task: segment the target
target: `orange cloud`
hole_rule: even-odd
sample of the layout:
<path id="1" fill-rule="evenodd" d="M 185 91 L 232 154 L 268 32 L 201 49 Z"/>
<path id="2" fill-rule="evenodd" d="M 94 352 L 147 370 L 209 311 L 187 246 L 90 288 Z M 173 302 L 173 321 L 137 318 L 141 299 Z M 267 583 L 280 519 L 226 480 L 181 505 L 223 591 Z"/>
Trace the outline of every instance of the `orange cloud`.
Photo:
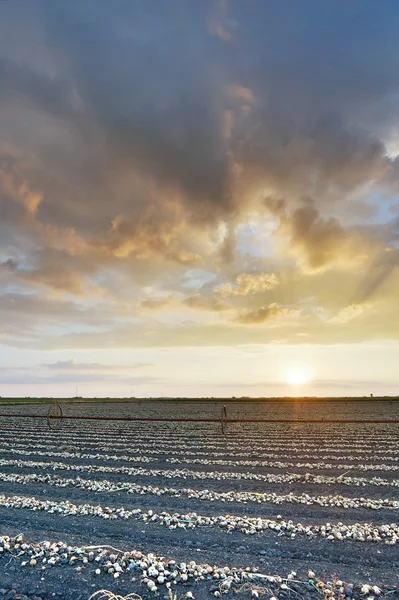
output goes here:
<path id="1" fill-rule="evenodd" d="M 26 212 L 25 215 L 30 219 L 34 219 L 43 200 L 43 194 L 32 190 L 30 188 L 27 181 L 23 179 L 14 171 L 6 171 L 2 170 L 0 173 L 0 191 L 15 202 L 24 206 Z"/>
<path id="2" fill-rule="evenodd" d="M 264 292 L 270 290 L 279 285 L 279 278 L 273 273 L 242 273 L 237 276 L 234 286 L 229 283 L 218 287 L 214 290 L 215 294 L 226 297 L 234 295 L 239 296 L 246 296 Z"/>
<path id="3" fill-rule="evenodd" d="M 281 307 L 275 303 L 272 303 L 267 306 L 262 306 L 256 309 L 242 312 L 236 320 L 238 322 L 242 324 L 257 324 L 275 320 L 284 317 L 295 317 L 299 315 L 301 311 L 282 307 Z"/>

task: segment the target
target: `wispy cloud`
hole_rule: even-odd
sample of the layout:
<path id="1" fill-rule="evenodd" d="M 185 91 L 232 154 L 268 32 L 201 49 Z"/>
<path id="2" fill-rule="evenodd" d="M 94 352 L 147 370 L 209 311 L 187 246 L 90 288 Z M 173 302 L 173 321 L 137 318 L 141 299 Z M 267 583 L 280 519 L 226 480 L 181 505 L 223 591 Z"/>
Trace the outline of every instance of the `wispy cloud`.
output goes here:
<path id="1" fill-rule="evenodd" d="M 127 372 L 152 366 L 152 363 L 140 363 L 129 365 L 118 365 L 95 363 L 84 363 L 78 362 L 73 359 L 69 359 L 71 360 L 59 361 L 52 363 L 46 363 L 40 366 L 59 371 L 69 371 L 73 372 L 78 371 L 94 372 L 98 371 L 103 373 L 106 372 Z"/>
<path id="2" fill-rule="evenodd" d="M 237 322 L 244 324 L 259 324 L 285 317 L 296 317 L 301 313 L 297 310 L 279 306 L 275 302 L 267 306 L 262 306 L 253 310 L 245 311 L 237 318 Z"/>
<path id="3" fill-rule="evenodd" d="M 266 273 L 241 273 L 236 278 L 234 286 L 229 283 L 219 286 L 215 288 L 215 293 L 221 296 L 230 296 L 234 295 L 241 296 L 245 296 L 264 292 L 273 288 L 279 284 L 279 278 L 273 273 L 270 274 Z"/>

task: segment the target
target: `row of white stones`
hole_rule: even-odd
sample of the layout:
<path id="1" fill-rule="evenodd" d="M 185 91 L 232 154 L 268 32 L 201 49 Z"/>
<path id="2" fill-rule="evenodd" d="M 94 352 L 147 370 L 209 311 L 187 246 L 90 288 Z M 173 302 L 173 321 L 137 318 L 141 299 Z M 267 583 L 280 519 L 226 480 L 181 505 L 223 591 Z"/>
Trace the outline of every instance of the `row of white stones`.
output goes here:
<path id="1" fill-rule="evenodd" d="M 201 445 L 207 447 L 210 443 L 215 447 L 223 447 L 227 444 L 232 446 L 248 443 L 248 436 L 236 435 L 232 436 L 215 437 L 214 431 L 211 436 L 203 435 L 195 437 L 188 431 L 181 432 L 177 435 L 171 436 L 164 432 L 158 432 L 153 427 L 151 433 L 147 424 L 142 431 L 128 433 L 124 430 L 104 429 L 100 431 L 94 431 L 88 428 L 77 430 L 63 428 L 62 434 L 77 438 L 78 437 L 85 439 L 92 438 L 96 439 L 101 438 L 114 441 L 116 437 L 133 441 L 139 441 L 137 437 L 144 440 L 174 444 L 183 440 L 187 443 L 197 447 Z M 267 444 L 270 440 L 274 443 L 291 443 L 294 439 L 305 445 L 312 444 L 318 446 L 322 444 L 329 446 L 335 442 L 340 445 L 344 443 L 348 448 L 355 445 L 368 446 L 372 443 L 386 441 L 388 445 L 397 446 L 399 440 L 397 434 L 397 425 L 394 431 L 385 432 L 379 435 L 373 433 L 369 438 L 365 434 L 348 443 L 348 432 L 338 436 L 336 432 L 321 431 L 306 435 L 298 431 L 292 431 L 287 434 L 282 431 L 268 432 L 265 439 L 265 433 L 258 437 L 251 434 L 250 439 L 251 444 Z M 16 435 L 29 435 L 35 436 L 40 428 L 32 428 L 30 431 L 27 427 L 19 431 L 13 430 Z M 43 428 L 41 432 L 44 437 L 59 436 L 61 433 L 55 433 Z M 10 428 L 1 430 L 4 435 L 10 434 Z"/>
<path id="2" fill-rule="evenodd" d="M 228 533 L 237 532 L 246 535 L 252 535 L 272 531 L 280 535 L 294 538 L 298 535 L 313 538 L 319 537 L 329 540 L 341 541 L 346 540 L 365 542 L 382 542 L 388 545 L 395 545 L 399 540 L 399 527 L 398 523 L 382 524 L 363 523 L 345 524 L 340 522 L 309 525 L 282 519 L 266 519 L 259 517 L 245 517 L 234 515 L 200 515 L 195 512 L 181 513 L 170 513 L 164 510 L 160 513 L 150 510 L 145 512 L 138 508 L 129 510 L 122 507 L 114 507 L 95 505 L 89 503 L 77 504 L 67 501 L 41 500 L 31 496 L 12 496 L 0 495 L 0 506 L 9 509 L 25 509 L 69 516 L 82 516 L 99 517 L 105 519 L 119 519 L 128 520 L 133 518 L 148 523 L 152 523 L 174 529 L 193 529 L 199 527 L 215 528 Z"/>
<path id="3" fill-rule="evenodd" d="M 42 484 L 64 488 L 71 487 L 98 493 L 106 493 L 122 491 L 131 494 L 180 497 L 210 502 L 221 502 L 254 503 L 258 504 L 267 503 L 278 505 L 285 504 L 316 505 L 324 507 L 337 507 L 346 509 L 357 508 L 363 508 L 375 510 L 383 509 L 399 509 L 399 500 L 391 499 L 378 499 L 362 497 L 347 497 L 339 495 L 320 495 L 314 496 L 307 494 L 295 494 L 291 492 L 287 494 L 283 494 L 248 491 L 234 491 L 220 492 L 208 489 L 200 490 L 189 488 L 177 488 L 161 486 L 147 486 L 124 481 L 114 482 L 107 480 L 99 480 L 85 479 L 80 477 L 74 478 L 66 478 L 55 475 L 34 473 L 29 474 L 11 473 L 0 472 L 0 478 L 1 482 L 15 483 L 23 485 L 36 484 Z"/>
<path id="4" fill-rule="evenodd" d="M 248 461 L 240 460 L 235 461 L 224 459 L 208 459 L 195 458 L 168 458 L 164 461 L 173 464 L 197 464 L 209 466 L 258 467 L 266 467 L 286 469 L 289 468 L 305 469 L 357 471 L 386 471 L 390 472 L 395 471 L 399 471 L 399 465 L 359 463 L 330 463 L 322 461 L 314 462 L 267 461 L 247 460 Z M 45 451 L 36 449 L 30 450 L 22 448 L 13 448 L 8 447 L 0 447 L 0 454 L 10 454 L 26 456 L 40 456 L 53 458 L 98 460 L 107 461 L 146 463 L 155 462 L 154 458 L 143 456 L 112 455 L 100 453 L 95 454 L 66 451 L 61 452 L 53 451 Z"/>
<path id="5" fill-rule="evenodd" d="M 222 567 L 194 561 L 180 562 L 150 553 L 145 554 L 137 550 L 124 551 L 108 546 L 91 546 L 81 547 L 71 546 L 64 542 L 51 543 L 47 540 L 37 543 L 26 542 L 22 534 L 13 539 L 7 536 L 0 537 L 0 556 L 11 556 L 20 560 L 21 567 L 39 568 L 43 570 L 59 565 L 70 565 L 79 573 L 92 568 L 98 576 L 103 574 L 116 579 L 125 574 L 139 581 L 155 594 L 160 586 L 165 586 L 167 590 L 175 589 L 178 584 L 198 582 L 207 582 L 212 585 L 213 595 L 218 597 L 232 589 L 242 588 L 243 583 L 249 586 L 253 597 L 259 598 L 259 586 L 267 585 L 270 592 L 270 600 L 278 596 L 280 591 L 292 590 L 299 597 L 310 588 L 318 590 L 322 597 L 334 600 L 352 596 L 354 590 L 365 597 L 372 599 L 395 590 L 394 586 L 383 586 L 384 590 L 373 584 L 348 584 L 338 579 L 327 581 L 317 578 L 312 570 L 299 580 L 296 572 L 291 572 L 285 579 L 278 575 L 261 574 L 256 567 L 239 568 L 226 566 Z M 193 592 L 187 592 L 186 598 L 193 598 Z"/>
<path id="6" fill-rule="evenodd" d="M 28 467 L 53 470 L 60 470 L 93 473 L 97 472 L 114 474 L 118 473 L 132 476 L 159 477 L 183 479 L 210 480 L 222 481 L 227 480 L 246 480 L 273 483 L 292 483 L 296 482 L 305 483 L 363 486 L 369 485 L 387 487 L 399 487 L 399 479 L 388 480 L 380 477 L 367 478 L 363 477 L 349 477 L 343 474 L 339 476 L 331 476 L 306 473 L 263 474 L 242 472 L 194 471 L 187 469 L 150 469 L 120 466 L 71 464 L 55 461 L 47 462 L 11 459 L 0 459 L 0 466 L 14 466 L 24 468 Z"/>
<path id="7" fill-rule="evenodd" d="M 349 463 L 328 463 L 324 461 L 306 462 L 274 461 L 250 460 L 237 460 L 237 461 L 222 459 L 188 458 L 175 458 L 167 458 L 165 462 L 173 464 L 191 464 L 231 466 L 251 466 L 256 467 L 291 468 L 299 468 L 327 470 L 336 469 L 340 470 L 373 471 L 399 471 L 399 465 L 375 464 L 359 463 L 355 464 Z"/>
<path id="8" fill-rule="evenodd" d="M 8 446 L 0 447 L 0 454 L 12 454 L 26 456 L 36 455 L 41 456 L 64 458 L 96 460 L 133 462 L 146 463 L 154 462 L 156 459 L 151 457 L 141 456 L 111 455 L 104 453 L 95 453 L 97 454 L 66 451 L 59 452 L 55 451 L 44 451 L 35 448 L 40 446 L 35 444 L 34 450 L 29 450 L 26 448 L 15 448 Z"/>
<path id="9" fill-rule="evenodd" d="M 197 460 L 199 455 L 204 454 L 203 460 L 214 458 L 229 456 L 243 457 L 248 455 L 248 452 L 212 452 L 203 450 L 199 452 L 194 449 L 190 450 L 182 450 L 179 448 L 167 449 L 163 450 L 159 448 L 149 448 L 144 444 L 135 444 L 134 449 L 130 445 L 117 442 L 109 446 L 104 444 L 100 441 L 94 442 L 88 442 L 79 445 L 74 442 L 68 444 L 68 440 L 64 439 L 60 447 L 60 440 L 50 441 L 43 443 L 39 443 L 32 437 L 23 438 L 19 437 L 17 443 L 13 437 L 6 447 L 0 448 L 0 452 L 4 452 L 12 450 L 26 449 L 28 445 L 34 443 L 35 448 L 47 450 L 53 452 L 59 450 L 70 452 L 74 450 L 81 453 L 87 451 L 87 446 L 92 447 L 102 453 L 113 451 L 123 453 L 126 457 L 138 451 L 138 447 L 145 449 L 146 453 L 155 456 L 162 457 L 166 454 L 175 454 L 174 458 L 169 456 L 171 463 L 181 457 L 194 456 Z M 397 450 L 382 450 L 376 451 L 377 456 L 371 453 L 359 455 L 359 454 L 346 455 L 334 454 L 320 454 L 298 451 L 292 454 L 293 456 L 304 459 L 327 460 L 375 460 L 376 458 L 393 462 L 399 460 L 399 449 Z M 276 459 L 281 458 L 281 452 L 279 453 L 259 453 L 259 459 Z M 291 458 L 290 453 L 285 453 L 286 458 Z M 148 458 L 148 463 L 158 459 Z M 143 462 L 141 455 L 137 460 Z M 384 456 L 378 454 L 386 452 Z M 258 466 L 259 460 L 258 460 L 255 466 Z M 107 457 L 106 453 L 101 456 Z M 292 447 L 289 452 L 293 452 Z"/>

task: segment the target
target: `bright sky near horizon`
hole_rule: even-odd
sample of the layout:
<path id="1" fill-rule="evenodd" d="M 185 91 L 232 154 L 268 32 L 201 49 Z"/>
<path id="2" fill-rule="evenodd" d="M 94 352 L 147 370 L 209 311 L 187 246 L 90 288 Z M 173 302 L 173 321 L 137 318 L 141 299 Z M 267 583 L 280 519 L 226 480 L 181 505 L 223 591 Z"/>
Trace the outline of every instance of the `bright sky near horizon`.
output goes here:
<path id="1" fill-rule="evenodd" d="M 399 49 L 397 0 L 350 2 L 331 0 L 167 0 L 79 0 L 22 0 L 0 2 L 0 396 L 72 396 L 110 396 L 392 395 L 399 390 Z"/>

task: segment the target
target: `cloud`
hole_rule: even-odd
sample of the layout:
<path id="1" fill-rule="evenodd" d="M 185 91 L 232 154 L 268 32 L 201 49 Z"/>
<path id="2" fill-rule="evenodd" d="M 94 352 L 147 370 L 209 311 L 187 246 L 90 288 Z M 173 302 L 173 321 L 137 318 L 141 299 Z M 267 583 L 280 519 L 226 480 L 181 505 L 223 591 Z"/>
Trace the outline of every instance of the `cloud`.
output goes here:
<path id="1" fill-rule="evenodd" d="M 342 106 L 338 94 L 334 95 L 336 106 L 321 91 L 326 76 L 318 64 L 311 76 L 312 59 L 307 41 L 307 54 L 291 84 L 296 86 L 303 100 L 295 106 L 286 94 L 291 80 L 284 59 L 286 48 L 279 60 L 272 53 L 280 38 L 275 34 L 287 19 L 272 9 L 268 22 L 275 20 L 276 30 L 268 37 L 272 48 L 262 45 L 251 10 L 242 16 L 248 31 L 253 30 L 255 38 L 241 37 L 238 46 L 246 51 L 241 61 L 235 61 L 235 52 L 209 46 L 199 27 L 209 19 L 206 8 L 189 10 L 166 8 L 151 16 L 140 4 L 125 10 L 125 25 L 119 21 L 118 12 L 110 9 L 102 1 L 93 15 L 90 3 L 83 2 L 79 8 L 55 2 L 44 9 L 48 51 L 59 68 L 54 77 L 29 65 L 29 57 L 23 68 L 16 61 L 4 64 L 4 86 L 9 98 L 17 98 L 44 114 L 51 115 L 53 128 L 69 125 L 70 151 L 62 157 L 62 148 L 52 148 L 52 157 L 44 148 L 38 148 L 38 157 L 44 151 L 52 163 L 63 158 L 63 174 L 72 176 L 69 181 L 57 181 L 58 165 L 52 180 L 58 185 L 79 186 L 76 202 L 87 201 L 98 209 L 101 186 L 113 195 L 116 209 L 110 220 L 124 213 L 127 223 L 146 212 L 148 190 L 130 195 L 120 182 L 133 174 L 159 189 L 159 194 L 176 193 L 190 222 L 216 221 L 234 211 L 245 209 L 245 194 L 240 194 L 242 187 L 270 186 L 281 191 L 295 188 L 301 193 L 314 194 L 322 188 L 350 189 L 379 176 L 386 166 L 383 144 L 375 137 L 349 121 L 356 115 Z M 226 111 L 232 111 L 233 125 L 228 145 L 222 131 Z M 187 28 L 197 35 L 188 38 L 175 26 L 178 17 L 187 19 Z M 270 93 L 268 81 L 275 79 L 280 60 L 283 77 Z M 306 85 L 312 75 L 316 79 L 318 93 L 312 96 Z M 105 194 L 101 199 L 100 215 L 108 207 Z M 97 199 L 88 200 L 85 190 L 96 191 Z M 172 30 L 175 34 L 172 44 L 163 43 Z M 158 221 L 156 211 L 150 211 L 153 225 Z M 227 5 L 215 11 L 224 15 L 228 13 Z M 257 39 L 258 57 L 251 50 Z M 306 35 L 299 23 L 298 36 Z M 237 108 L 252 106 L 250 113 Z M 150 64 L 150 70 L 142 70 L 142 64 Z M 48 178 L 40 177 L 42 183 L 49 185 Z M 214 70 L 207 69 L 213 58 Z M 130 21 L 129 34 L 123 33 Z M 149 204 L 156 203 L 153 193 Z M 309 99 L 309 111 L 303 110 Z M 299 74 L 305 77 L 301 85 Z M 72 153 L 78 148 L 76 159 Z"/>
<path id="2" fill-rule="evenodd" d="M 367 307 L 364 305 L 354 304 L 345 307 L 339 310 L 339 312 L 333 317 L 329 319 L 329 323 L 340 324 L 345 324 L 349 322 L 358 317 L 364 313 Z"/>
<path id="3" fill-rule="evenodd" d="M 229 98 L 239 101 L 239 103 L 245 106 L 251 105 L 254 100 L 254 96 L 253 92 L 250 88 L 237 84 L 230 84 L 226 89 L 226 93 Z"/>
<path id="4" fill-rule="evenodd" d="M 231 30 L 235 23 L 228 19 L 227 14 L 228 0 L 217 0 L 215 3 L 214 8 L 211 14 L 209 25 L 209 30 L 211 34 L 217 37 L 224 42 L 230 42 L 234 39 Z"/>
<path id="5" fill-rule="evenodd" d="M 18 267 L 18 263 L 14 260 L 10 258 L 2 262 L 0 262 L 0 267 L 5 270 L 12 272 L 13 272 L 17 271 Z"/>
<path id="6" fill-rule="evenodd" d="M 299 207 L 288 213 L 286 203 L 283 199 L 275 198 L 269 198 L 264 202 L 270 211 L 279 221 L 279 227 L 277 234 L 288 237 L 290 248 L 295 257 L 307 268 L 314 271 L 322 270 L 338 263 L 353 267 L 353 263 L 364 257 L 366 250 L 355 234 L 351 235 L 349 231 L 342 226 L 339 220 L 333 217 L 323 218 L 315 206 L 315 201 L 311 199 L 305 199 Z"/>
<path id="7" fill-rule="evenodd" d="M 113 365 L 97 363 L 80 363 L 71 358 L 70 360 L 60 361 L 53 363 L 45 363 L 40 366 L 57 371 L 68 371 L 73 372 L 77 371 L 92 372 L 120 372 L 118 371 L 126 372 L 133 370 L 151 366 L 151 363 L 140 363 L 129 365 Z"/>
<path id="8" fill-rule="evenodd" d="M 28 344 L 34 340 L 39 341 L 41 336 L 56 338 L 70 329 L 77 331 L 83 331 L 87 332 L 94 331 L 100 332 L 114 328 L 116 323 L 130 314 L 123 306 L 116 306 L 111 303 L 91 302 L 86 306 L 78 304 L 73 301 L 57 296 L 48 296 L 25 292 L 2 292 L 0 296 L 0 334 L 4 335 L 7 342 L 11 344 Z"/>
<path id="9" fill-rule="evenodd" d="M 321 8 L 312 0 L 301 3 L 230 2 L 160 3 L 154 12 L 145 1 L 95 2 L 47 2 L 41 5 L 21 0 L 25 10 L 19 11 L 12 2 L 0 3 L 0 333 L 9 345 L 48 347 L 113 346 L 189 344 L 196 334 L 202 343 L 243 343 L 247 336 L 215 313 L 238 311 L 240 321 L 257 323 L 276 318 L 281 339 L 296 339 L 297 332 L 284 330 L 283 307 L 309 312 L 307 336 L 331 342 L 349 335 L 356 339 L 397 336 L 387 317 L 395 304 L 398 229 L 397 216 L 387 207 L 398 188 L 398 159 L 387 148 L 397 124 L 399 75 L 396 32 L 397 10 L 393 3 L 384 11 L 351 3 L 342 10 L 331 3 Z M 314 316 L 319 308 L 344 320 L 372 297 L 374 322 L 352 318 L 346 331 Z M 212 274 L 213 280 L 189 295 L 184 283 L 193 267 Z M 241 233 L 251 223 L 257 224 L 251 244 Z M 267 303 L 259 308 L 258 294 L 267 294 Z M 183 320 L 190 308 L 190 324 Z"/>
<path id="10" fill-rule="evenodd" d="M 282 317 L 295 317 L 299 315 L 299 311 L 297 310 L 278 306 L 276 303 L 272 303 L 267 306 L 262 306 L 256 309 L 245 311 L 237 318 L 237 322 L 244 324 L 260 324 L 269 321 L 273 321 Z"/>
<path id="11" fill-rule="evenodd" d="M 215 288 L 214 293 L 225 297 L 234 295 L 241 296 L 251 295 L 264 292 L 270 290 L 279 284 L 279 278 L 273 273 L 241 273 L 236 278 L 234 287 L 229 283 L 223 285 Z"/>
<path id="12" fill-rule="evenodd" d="M 63 372 L 48 376 L 43 375 L 30 372 L 5 375 L 0 374 L 0 383 L 3 385 L 28 385 L 32 386 L 37 384 L 59 386 L 65 384 L 75 385 L 78 384 L 88 384 L 97 385 L 104 383 L 124 384 L 133 386 L 158 385 L 166 383 L 167 380 L 161 378 L 140 376 L 142 377 L 123 377 L 110 373 L 90 373 L 74 371 L 75 372 Z"/>
<path id="13" fill-rule="evenodd" d="M 141 307 L 147 310 L 156 311 L 161 311 L 169 309 L 174 307 L 179 303 L 175 299 L 170 296 L 163 298 L 159 298 L 153 297 L 147 298 L 141 301 Z"/>
<path id="14" fill-rule="evenodd" d="M 20 220 L 24 218 L 29 220 L 35 218 L 43 199 L 43 194 L 37 191 L 33 191 L 30 187 L 28 183 L 18 171 L 15 165 L 9 165 L 8 168 L 0 168 L 0 189 L 2 204 L 2 211 L 5 213 L 14 214 L 16 219 L 18 214 Z M 16 210 L 15 206 L 10 206 L 11 203 L 21 206 L 22 212 Z"/>
<path id="15" fill-rule="evenodd" d="M 231 306 L 226 303 L 221 302 L 219 299 L 212 297 L 207 297 L 200 294 L 196 294 L 187 298 L 183 300 L 183 304 L 189 308 L 194 310 L 210 312 L 221 312 L 226 311 L 231 309 Z"/>
<path id="16" fill-rule="evenodd" d="M 162 378 L 146 375 L 133 375 L 138 370 L 153 366 L 152 363 L 137 363 L 129 365 L 117 365 L 97 363 L 85 363 L 71 360 L 62 360 L 52 363 L 47 363 L 37 366 L 23 366 L 13 367 L 1 366 L 0 371 L 0 381 L 1 385 L 28 384 L 44 384 L 49 385 L 60 384 L 98 384 L 99 382 L 120 384 L 139 385 L 157 385 L 167 380 Z"/>
<path id="17" fill-rule="evenodd" d="M 166 311 L 174 309 L 178 309 L 184 307 L 197 311 L 214 312 L 220 312 L 228 310 L 231 308 L 228 304 L 221 302 L 219 299 L 212 296 L 207 296 L 200 293 L 181 299 L 171 297 L 161 298 L 153 297 L 147 298 L 141 301 L 140 306 L 146 310 L 157 311 Z"/>
<path id="18" fill-rule="evenodd" d="M 50 288 L 54 290 L 58 290 L 69 293 L 74 294 L 79 296 L 83 294 L 85 285 L 80 275 L 75 273 L 71 270 L 64 266 L 57 267 L 48 265 L 47 267 L 43 267 L 35 270 L 27 270 L 17 271 L 20 279 L 31 283 L 34 285 L 42 285 Z"/>

